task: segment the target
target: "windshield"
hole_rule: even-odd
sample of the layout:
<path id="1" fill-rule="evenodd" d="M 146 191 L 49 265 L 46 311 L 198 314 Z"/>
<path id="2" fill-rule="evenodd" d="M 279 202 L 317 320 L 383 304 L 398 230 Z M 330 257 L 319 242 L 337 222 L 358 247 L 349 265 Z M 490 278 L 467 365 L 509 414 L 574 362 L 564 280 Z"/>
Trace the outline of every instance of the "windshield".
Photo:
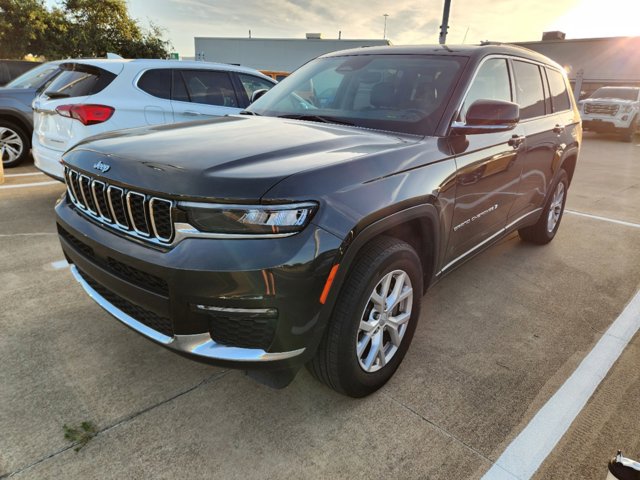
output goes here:
<path id="1" fill-rule="evenodd" d="M 247 110 L 256 114 L 322 122 L 347 124 L 361 127 L 415 134 L 428 135 L 433 133 L 465 61 L 466 57 L 417 55 L 357 55 L 323 58 L 317 59 L 305 65 L 274 87 L 266 94 L 250 106 Z"/>
<path id="2" fill-rule="evenodd" d="M 590 98 L 599 99 L 609 98 L 612 99 L 630 100 L 634 101 L 638 100 L 638 93 L 640 89 L 626 88 L 607 87 L 603 87 L 598 89 L 592 94 Z"/>
<path id="3" fill-rule="evenodd" d="M 39 88 L 54 75 L 53 74 L 59 70 L 59 65 L 47 63 L 46 64 L 42 64 L 26 72 L 13 80 L 6 85 L 6 88 Z"/>

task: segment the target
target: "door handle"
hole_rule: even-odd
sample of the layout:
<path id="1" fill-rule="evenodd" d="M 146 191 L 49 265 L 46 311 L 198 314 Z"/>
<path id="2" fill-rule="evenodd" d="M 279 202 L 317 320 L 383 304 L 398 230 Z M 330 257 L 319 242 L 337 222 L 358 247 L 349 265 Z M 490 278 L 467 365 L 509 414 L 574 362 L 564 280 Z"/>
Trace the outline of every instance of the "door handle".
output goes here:
<path id="1" fill-rule="evenodd" d="M 553 129 L 553 132 L 559 135 L 563 133 L 565 131 L 565 127 L 561 125 L 557 124 Z"/>
<path id="2" fill-rule="evenodd" d="M 508 145 L 513 147 L 515 149 L 519 148 L 524 142 L 526 137 L 524 136 L 514 135 L 508 140 Z"/>
<path id="3" fill-rule="evenodd" d="M 202 116 L 203 114 L 199 112 L 195 111 L 184 111 L 183 114 L 187 116 Z"/>

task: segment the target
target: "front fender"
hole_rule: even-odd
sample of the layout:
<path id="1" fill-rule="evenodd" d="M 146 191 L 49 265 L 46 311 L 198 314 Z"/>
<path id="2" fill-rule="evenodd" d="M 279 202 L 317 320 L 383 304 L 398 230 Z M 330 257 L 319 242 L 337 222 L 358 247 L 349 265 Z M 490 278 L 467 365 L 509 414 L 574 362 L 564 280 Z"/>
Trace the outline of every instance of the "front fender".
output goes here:
<path id="1" fill-rule="evenodd" d="M 436 266 L 435 259 L 439 259 L 442 238 L 440 217 L 437 208 L 431 204 L 420 204 L 401 210 L 376 221 L 358 230 L 352 230 L 342 244 L 334 263 L 338 268 L 325 301 L 324 306 L 320 314 L 317 329 L 314 336 L 314 342 L 308 346 L 308 352 L 309 358 L 314 354 L 324 334 L 325 329 L 329 322 L 339 295 L 348 277 L 350 271 L 359 253 L 368 242 L 390 230 L 408 222 L 419 221 L 423 228 L 422 235 L 431 235 L 424 244 L 428 246 L 429 251 L 423 253 L 433 260 L 430 270 L 425 276 L 425 287 L 435 279 Z"/>

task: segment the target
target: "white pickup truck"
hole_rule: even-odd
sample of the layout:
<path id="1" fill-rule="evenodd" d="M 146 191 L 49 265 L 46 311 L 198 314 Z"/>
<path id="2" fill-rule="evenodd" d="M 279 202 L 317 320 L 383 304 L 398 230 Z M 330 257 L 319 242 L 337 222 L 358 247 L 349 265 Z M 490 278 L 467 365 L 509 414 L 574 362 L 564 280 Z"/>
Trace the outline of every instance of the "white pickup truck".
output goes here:
<path id="1" fill-rule="evenodd" d="M 631 142 L 635 133 L 640 132 L 640 87 L 608 87 L 598 88 L 590 97 L 579 102 L 579 108 L 584 129 L 599 132 L 612 132 L 621 134 L 624 141 Z"/>

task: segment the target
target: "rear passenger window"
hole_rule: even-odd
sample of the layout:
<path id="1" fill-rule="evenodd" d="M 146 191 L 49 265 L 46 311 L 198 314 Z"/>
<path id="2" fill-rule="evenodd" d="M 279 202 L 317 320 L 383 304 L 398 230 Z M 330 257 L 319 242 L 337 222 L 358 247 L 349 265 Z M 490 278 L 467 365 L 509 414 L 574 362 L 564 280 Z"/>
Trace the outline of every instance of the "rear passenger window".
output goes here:
<path id="1" fill-rule="evenodd" d="M 138 82 L 138 87 L 142 90 L 151 95 L 158 98 L 167 99 L 171 98 L 171 69 L 153 69 L 155 70 L 150 70 L 144 73 Z"/>
<path id="2" fill-rule="evenodd" d="M 173 70 L 173 79 L 172 100 L 178 101 L 191 102 L 185 86 L 181 71 L 177 70 Z"/>
<path id="3" fill-rule="evenodd" d="M 224 72 L 201 70 L 182 71 L 183 78 L 191 102 L 211 105 L 231 107 L 237 107 L 238 103 L 236 98 L 235 91 L 228 73 Z"/>
<path id="4" fill-rule="evenodd" d="M 476 100 L 491 100 L 512 101 L 510 82 L 506 59 L 489 59 L 483 63 L 478 71 L 468 92 L 461 111 L 461 121 L 469 108 Z"/>
<path id="5" fill-rule="evenodd" d="M 113 73 L 94 66 L 81 64 L 64 64 L 61 66 L 62 72 L 51 82 L 44 95 L 53 96 L 60 98 L 86 96 L 98 93 L 108 86 L 116 77 Z"/>
<path id="6" fill-rule="evenodd" d="M 518 61 L 513 61 L 517 89 L 517 102 L 520 107 L 520 119 L 527 119 L 545 115 L 545 99 L 543 89 L 542 79 L 538 65 L 530 63 Z"/>
<path id="7" fill-rule="evenodd" d="M 567 110 L 571 108 L 569 96 L 564 79 L 561 73 L 555 70 L 550 69 L 546 69 L 552 99 L 553 111 L 556 112 Z"/>

